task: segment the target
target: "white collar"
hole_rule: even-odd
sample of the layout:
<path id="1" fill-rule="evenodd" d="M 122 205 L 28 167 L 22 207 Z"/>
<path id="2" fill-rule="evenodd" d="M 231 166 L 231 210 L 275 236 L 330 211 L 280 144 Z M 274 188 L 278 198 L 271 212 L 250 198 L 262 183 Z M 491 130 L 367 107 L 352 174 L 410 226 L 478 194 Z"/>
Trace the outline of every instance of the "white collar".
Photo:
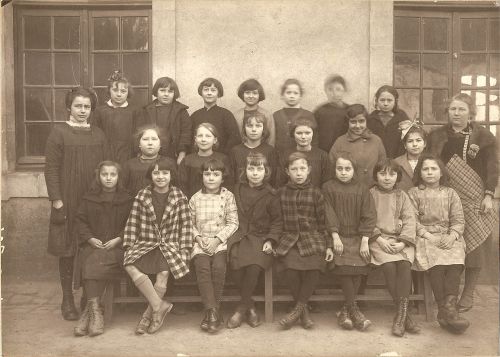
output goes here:
<path id="1" fill-rule="evenodd" d="M 82 123 L 76 121 L 72 115 L 70 115 L 69 119 L 65 122 L 69 125 L 73 127 L 90 128 L 90 124 L 88 122 Z"/>
<path id="2" fill-rule="evenodd" d="M 106 102 L 106 103 L 109 107 L 114 108 L 123 108 L 128 107 L 128 101 L 125 101 L 122 105 L 118 106 L 116 106 L 112 104 L 111 99 Z"/>

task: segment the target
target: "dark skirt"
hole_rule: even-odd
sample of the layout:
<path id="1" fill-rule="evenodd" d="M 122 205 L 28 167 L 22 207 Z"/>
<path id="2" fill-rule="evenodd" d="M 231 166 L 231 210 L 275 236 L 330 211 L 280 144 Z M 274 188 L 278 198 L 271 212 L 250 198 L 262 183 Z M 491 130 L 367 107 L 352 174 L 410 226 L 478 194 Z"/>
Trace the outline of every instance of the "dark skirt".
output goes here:
<path id="1" fill-rule="evenodd" d="M 486 250 L 490 248 L 492 234 L 487 239 L 471 252 L 466 255 L 465 260 L 465 268 L 482 268 L 485 262 Z"/>
<path id="2" fill-rule="evenodd" d="M 237 270 L 250 265 L 257 265 L 266 270 L 272 265 L 273 259 L 272 255 L 265 254 L 262 250 L 263 245 L 261 239 L 253 239 L 250 237 L 245 237 L 239 242 L 235 243 L 232 247 L 229 255 L 230 263 L 230 269 Z"/>
<path id="3" fill-rule="evenodd" d="M 142 256 L 132 264 L 143 273 L 146 274 L 156 274 L 163 271 L 169 271 L 170 269 L 168 263 L 166 259 L 163 255 L 159 247 L 157 247 Z"/>
<path id="4" fill-rule="evenodd" d="M 115 248 L 111 250 L 99 249 L 87 246 L 80 251 L 81 253 L 79 260 L 81 260 L 81 265 L 82 269 L 81 274 L 83 280 L 87 279 L 98 280 L 109 280 L 120 279 L 123 275 L 123 257 L 124 251 L 120 248 Z"/>
<path id="5" fill-rule="evenodd" d="M 371 269 L 369 265 L 363 266 L 338 265 L 335 265 L 333 268 L 329 266 L 329 270 L 331 270 L 333 275 L 368 275 Z"/>
<path id="6" fill-rule="evenodd" d="M 293 246 L 286 255 L 280 256 L 277 260 L 277 271 L 279 272 L 283 271 L 287 269 L 291 269 L 303 271 L 308 270 L 319 270 L 324 273 L 326 266 L 325 255 L 323 254 L 321 255 L 317 254 L 309 256 L 300 256 L 297 246 Z"/>

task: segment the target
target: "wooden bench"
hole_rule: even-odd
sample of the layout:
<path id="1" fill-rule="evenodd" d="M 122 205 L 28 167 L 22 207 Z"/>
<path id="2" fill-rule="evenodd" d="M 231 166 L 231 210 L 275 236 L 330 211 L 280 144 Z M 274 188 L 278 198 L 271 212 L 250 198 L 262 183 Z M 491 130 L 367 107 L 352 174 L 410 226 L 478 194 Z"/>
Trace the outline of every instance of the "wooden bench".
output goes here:
<path id="1" fill-rule="evenodd" d="M 254 296 L 253 299 L 258 302 L 264 302 L 265 321 L 269 323 L 273 322 L 274 316 L 274 302 L 290 302 L 294 300 L 291 295 L 284 292 L 286 289 L 274 289 L 273 278 L 273 268 L 264 271 L 264 294 Z M 132 296 L 128 295 L 130 281 L 127 277 L 118 282 L 107 287 L 103 299 L 105 314 L 105 320 L 110 322 L 113 312 L 113 305 L 118 304 L 137 303 L 146 302 L 142 296 Z M 418 301 L 418 314 L 426 314 L 426 320 L 431 322 L 434 318 L 433 313 L 433 298 L 429 280 L 427 274 L 419 271 L 416 285 L 419 289 L 415 293 L 410 295 L 410 301 Z M 358 301 L 393 301 L 384 284 L 368 284 L 365 294 L 356 296 Z M 319 287 L 309 301 L 344 301 L 344 297 L 341 289 L 326 289 Z M 170 296 L 167 292 L 168 301 L 175 303 L 180 303 L 201 302 L 201 296 L 192 294 L 188 295 L 177 294 Z M 240 301 L 240 297 L 234 287 L 225 290 L 222 302 L 236 302 Z M 175 291 L 179 290 L 177 283 Z"/>

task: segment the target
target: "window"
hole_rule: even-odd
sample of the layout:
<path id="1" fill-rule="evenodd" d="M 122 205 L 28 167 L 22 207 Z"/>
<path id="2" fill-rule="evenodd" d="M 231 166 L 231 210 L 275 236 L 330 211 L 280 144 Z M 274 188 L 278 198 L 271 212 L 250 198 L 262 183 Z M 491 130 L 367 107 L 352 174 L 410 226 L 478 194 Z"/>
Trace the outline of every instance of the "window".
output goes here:
<path id="1" fill-rule="evenodd" d="M 99 103 L 104 103 L 107 99 L 106 89 L 108 76 L 114 69 L 122 69 L 133 85 L 136 95 L 130 99 L 131 104 L 142 105 L 146 104 L 150 97 L 151 65 L 150 49 L 151 39 L 150 28 L 151 18 L 150 11 L 145 9 L 102 11 L 81 8 L 77 10 L 33 9 L 16 9 L 17 50 L 16 65 L 16 134 L 17 160 L 19 164 L 30 164 L 43 163 L 45 144 L 52 127 L 67 120 L 67 113 L 64 102 L 65 95 L 69 88 L 82 85 L 93 87 L 99 95 Z"/>
<path id="2" fill-rule="evenodd" d="M 428 125 L 444 124 L 448 121 L 444 113 L 444 105 L 447 98 L 458 92 L 468 93 L 474 98 L 478 109 L 476 120 L 485 125 L 495 134 L 496 126 L 500 124 L 499 112 L 500 48 L 500 36 L 499 15 L 497 11 L 485 12 L 461 12 L 405 10 L 396 10 L 394 22 L 394 84 L 400 94 L 400 105 L 411 118 L 419 117 Z"/>

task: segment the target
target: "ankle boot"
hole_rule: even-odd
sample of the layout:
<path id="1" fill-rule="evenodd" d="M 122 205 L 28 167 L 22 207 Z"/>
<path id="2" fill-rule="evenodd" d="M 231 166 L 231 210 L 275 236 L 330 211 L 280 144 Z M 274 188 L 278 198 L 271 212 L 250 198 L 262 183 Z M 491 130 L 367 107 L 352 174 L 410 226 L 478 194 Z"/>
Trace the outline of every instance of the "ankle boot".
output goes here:
<path id="1" fill-rule="evenodd" d="M 314 321 L 311 319 L 309 309 L 306 305 L 306 308 L 304 308 L 300 317 L 301 324 L 304 329 L 311 329 L 314 325 Z"/>
<path id="2" fill-rule="evenodd" d="M 280 320 L 280 325 L 285 329 L 290 329 L 298 320 L 302 314 L 302 311 L 306 308 L 307 308 L 305 304 L 301 303 L 297 303 L 290 313 Z"/>
<path id="3" fill-rule="evenodd" d="M 460 317 L 457 308 L 457 296 L 452 295 L 448 295 L 445 299 L 444 309 L 445 313 L 445 319 L 447 324 L 450 328 L 450 331 L 454 333 L 459 334 L 463 333 L 470 325 L 469 321 L 464 318 Z"/>
<path id="4" fill-rule="evenodd" d="M 208 309 L 204 311 L 204 316 L 200 324 L 200 329 L 204 331 L 207 331 L 208 329 L 209 311 Z"/>
<path id="5" fill-rule="evenodd" d="M 103 313 L 101 308 L 99 304 L 99 297 L 95 297 L 88 300 L 87 304 L 89 312 L 89 323 L 88 330 L 89 336 L 96 336 L 102 334 L 104 331 L 104 322 Z"/>
<path id="6" fill-rule="evenodd" d="M 345 303 L 339 312 L 337 312 L 337 320 L 339 325 L 344 329 L 348 330 L 352 330 L 353 326 L 353 322 L 352 321 L 349 312 L 348 307 Z"/>
<path id="7" fill-rule="evenodd" d="M 209 309 L 208 310 L 208 327 L 207 332 L 213 334 L 219 331 L 220 328 L 222 324 L 222 320 L 218 310 L 218 308 L 211 308 Z"/>
<path id="8" fill-rule="evenodd" d="M 411 316 L 410 311 L 410 309 L 408 309 L 407 316 L 405 324 L 405 331 L 414 334 L 420 333 L 421 329 L 417 323 L 415 322 Z"/>
<path id="9" fill-rule="evenodd" d="M 85 305 L 85 308 L 83 309 L 79 319 L 74 329 L 74 335 L 78 337 L 87 335 L 88 331 L 89 319 L 89 314 L 88 305 Z"/>
<path id="10" fill-rule="evenodd" d="M 78 320 L 78 313 L 75 306 L 74 301 L 73 293 L 71 291 L 71 295 L 68 291 L 67 293 L 63 293 L 63 297 L 62 301 L 61 308 L 62 315 L 65 320 L 72 321 Z"/>
<path id="11" fill-rule="evenodd" d="M 259 316 L 255 308 L 253 307 L 249 309 L 246 312 L 247 323 L 253 328 L 257 327 L 262 324 L 261 323 Z"/>
<path id="12" fill-rule="evenodd" d="M 444 306 L 444 300 L 438 300 L 440 301 L 436 301 L 438 307 L 437 320 L 440 326 L 445 329 L 449 329 L 447 328 L 449 327 L 446 319 L 446 312 Z"/>
<path id="13" fill-rule="evenodd" d="M 371 324 L 371 321 L 367 319 L 366 318 L 362 312 L 360 311 L 358 306 L 356 302 L 353 302 L 349 307 L 349 313 L 353 322 L 354 327 L 359 330 L 362 331 L 366 330 Z"/>
<path id="14" fill-rule="evenodd" d="M 393 322 L 392 330 L 392 334 L 397 336 L 400 337 L 404 336 L 405 330 L 405 325 L 407 317 L 408 303 L 408 298 L 404 297 L 403 297 L 399 299 L 398 310 Z"/>

